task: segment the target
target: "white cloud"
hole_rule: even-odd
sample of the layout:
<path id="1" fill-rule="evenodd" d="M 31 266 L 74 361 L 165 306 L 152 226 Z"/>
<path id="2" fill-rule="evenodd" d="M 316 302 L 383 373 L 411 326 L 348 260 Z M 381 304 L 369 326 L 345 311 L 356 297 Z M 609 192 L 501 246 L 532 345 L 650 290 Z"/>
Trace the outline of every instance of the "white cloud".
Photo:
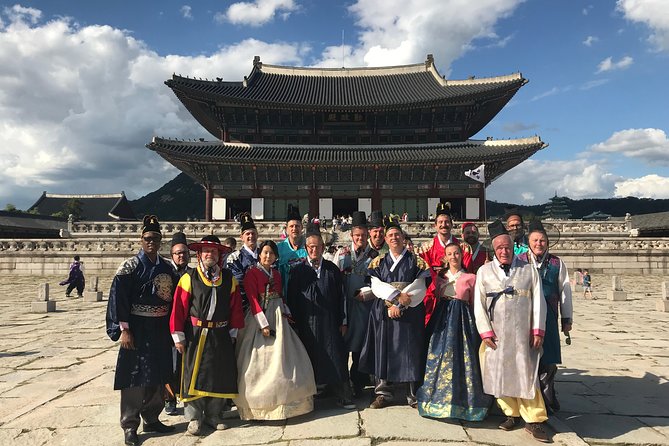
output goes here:
<path id="1" fill-rule="evenodd" d="M 564 87 L 554 87 L 549 90 L 546 91 L 532 97 L 530 101 L 535 101 L 548 97 L 552 96 L 572 90 L 573 87 L 570 85 L 568 85 Z"/>
<path id="2" fill-rule="evenodd" d="M 598 73 L 615 70 L 621 70 L 627 68 L 633 64 L 633 58 L 629 56 L 625 56 L 617 62 L 612 61 L 612 57 L 608 57 L 599 63 L 596 73 Z"/>
<path id="3" fill-rule="evenodd" d="M 504 202 L 509 202 L 521 204 L 539 204 L 547 202 L 557 191 L 559 196 L 567 196 L 573 199 L 600 197 L 605 198 L 612 197 L 616 181 L 623 179 L 610 173 L 600 164 L 586 159 L 579 159 L 567 161 L 540 161 L 529 159 L 507 172 L 501 177 L 494 181 L 488 189 L 488 199 Z M 531 193 L 522 185 L 533 184 L 532 179 L 540 180 L 540 187 L 531 187 Z"/>
<path id="4" fill-rule="evenodd" d="M 507 132 L 512 133 L 524 132 L 530 130 L 536 129 L 540 126 L 536 123 L 530 123 L 528 124 L 520 122 L 507 122 L 509 123 L 504 123 L 502 127 L 503 131 Z"/>
<path id="5" fill-rule="evenodd" d="M 669 199 L 669 178 L 660 176 L 655 174 L 651 174 L 643 177 L 632 179 L 628 179 L 615 184 L 614 196 L 619 197 L 624 197 L 631 196 L 643 198 L 665 199 Z"/>
<path id="6" fill-rule="evenodd" d="M 273 20 L 277 14 L 285 21 L 290 15 L 290 13 L 296 11 L 299 6 L 292 0 L 256 0 L 252 2 L 239 2 L 231 4 L 225 13 L 216 13 L 215 20 L 219 22 L 227 21 L 238 25 L 261 26 Z"/>
<path id="7" fill-rule="evenodd" d="M 616 132 L 610 137 L 606 141 L 592 145 L 590 148 L 593 152 L 620 154 L 627 157 L 639 159 L 651 165 L 660 165 L 669 166 L 669 140 L 665 132 L 661 129 L 649 128 L 644 129 L 627 129 Z"/>
<path id="8" fill-rule="evenodd" d="M 621 11 L 627 20 L 647 25 L 650 29 L 651 33 L 649 39 L 651 44 L 661 51 L 669 51 L 669 9 L 665 0 L 617 0 L 616 10 Z"/>
<path id="9" fill-rule="evenodd" d="M 604 85 L 610 81 L 611 80 L 607 78 L 604 78 L 600 79 L 593 80 L 586 82 L 580 86 L 580 90 L 587 90 L 598 87 Z"/>
<path id="10" fill-rule="evenodd" d="M 184 18 L 192 20 L 193 18 L 192 11 L 192 7 L 188 5 L 183 5 L 180 9 L 180 11 L 182 15 Z"/>
<path id="11" fill-rule="evenodd" d="M 78 26 L 63 18 L 33 24 L 25 17 L 37 17 L 39 13 L 12 10 L 10 15 L 5 10 L 6 26 L 0 30 L 0 185 L 0 207 L 11 202 L 24 209 L 34 202 L 44 190 L 63 193 L 82 191 L 93 193 L 124 191 L 133 198 L 156 189 L 177 174 L 178 171 L 143 146 L 155 135 L 184 138 L 211 137 L 192 117 L 164 83 L 174 72 L 192 76 L 238 80 L 250 72 L 254 55 L 261 55 L 267 63 L 304 64 L 303 55 L 310 50 L 304 45 L 286 43 L 272 44 L 250 39 L 222 48 L 212 55 L 191 57 L 172 55 L 160 56 L 126 32 L 107 26 Z"/>
<path id="12" fill-rule="evenodd" d="M 587 16 L 592 8 L 593 10 L 593 5 L 588 5 L 582 9 L 582 15 Z"/>
<path id="13" fill-rule="evenodd" d="M 18 4 L 16 4 L 11 7 L 5 7 L 4 12 L 7 17 L 11 22 L 16 23 L 22 23 L 26 22 L 32 24 L 36 24 L 41 17 L 42 13 L 40 10 L 28 7 L 24 7 Z"/>
<path id="14" fill-rule="evenodd" d="M 446 68 L 442 74 L 448 75 L 451 62 L 473 48 L 476 40 L 488 44 L 499 39 L 494 29 L 497 22 L 510 15 L 523 0 L 481 0 L 474 2 L 466 2 L 462 0 L 358 0 L 348 8 L 356 20 L 356 24 L 360 29 L 358 48 L 353 51 L 355 61 L 361 59 L 367 66 L 381 66 L 407 64 L 424 60 L 428 53 L 434 53 L 437 64 Z"/>
<path id="15" fill-rule="evenodd" d="M 582 43 L 586 46 L 591 47 L 595 42 L 599 41 L 599 38 L 595 36 L 587 36 L 587 37 Z"/>

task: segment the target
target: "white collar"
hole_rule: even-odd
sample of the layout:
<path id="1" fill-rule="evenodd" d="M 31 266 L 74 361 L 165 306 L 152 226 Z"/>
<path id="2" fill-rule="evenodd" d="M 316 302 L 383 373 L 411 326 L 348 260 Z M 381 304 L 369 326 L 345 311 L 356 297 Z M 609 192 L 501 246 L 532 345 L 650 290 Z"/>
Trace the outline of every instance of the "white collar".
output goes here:
<path id="1" fill-rule="evenodd" d="M 437 234 L 436 237 L 440 244 L 441 244 L 442 248 L 445 248 L 447 244 L 453 243 L 453 234 L 449 235 L 449 239 L 448 239 L 447 243 L 442 242 L 441 237 L 440 239 L 439 234 Z"/>
<path id="2" fill-rule="evenodd" d="M 393 260 L 393 264 L 390 268 L 390 272 L 393 272 L 394 270 L 407 252 L 407 251 L 406 247 L 404 249 L 400 255 L 396 258 L 394 256 L 391 251 L 387 252 L 392 260 Z"/>
<path id="3" fill-rule="evenodd" d="M 255 251 L 253 251 L 244 244 L 242 248 L 246 250 L 253 258 L 257 260 L 257 250 Z"/>

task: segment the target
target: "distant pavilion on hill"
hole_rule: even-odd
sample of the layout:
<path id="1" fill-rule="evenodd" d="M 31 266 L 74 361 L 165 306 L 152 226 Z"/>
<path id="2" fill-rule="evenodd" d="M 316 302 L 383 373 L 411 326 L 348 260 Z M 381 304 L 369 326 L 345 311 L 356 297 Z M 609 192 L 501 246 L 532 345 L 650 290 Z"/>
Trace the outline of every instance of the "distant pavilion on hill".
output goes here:
<path id="1" fill-rule="evenodd" d="M 460 80 L 445 80 L 437 71 L 431 54 L 423 64 L 374 68 L 308 68 L 265 65 L 256 57 L 250 74 L 241 81 L 205 80 L 175 75 L 165 82 L 193 116 L 217 141 L 187 141 L 155 137 L 147 146 L 203 186 L 206 192 L 205 219 L 230 219 L 240 211 L 249 211 L 258 219 L 283 220 L 289 203 L 312 216 L 326 217 L 380 209 L 385 213 L 408 213 L 411 220 L 426 218 L 439 201 L 449 201 L 458 218 L 483 219 L 485 203 L 485 186 L 547 145 L 539 137 L 505 140 L 471 140 L 508 102 L 527 81 L 520 73 L 496 77 Z M 486 166 L 484 184 L 466 177 L 464 171 L 477 168 L 483 162 Z"/>

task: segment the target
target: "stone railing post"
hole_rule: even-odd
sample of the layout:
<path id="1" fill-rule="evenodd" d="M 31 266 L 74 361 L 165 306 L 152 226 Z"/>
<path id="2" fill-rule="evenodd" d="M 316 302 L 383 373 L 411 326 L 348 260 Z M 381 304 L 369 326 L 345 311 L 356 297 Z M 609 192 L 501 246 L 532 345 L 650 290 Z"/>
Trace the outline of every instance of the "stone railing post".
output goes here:
<path id="1" fill-rule="evenodd" d="M 56 312 L 56 301 L 49 301 L 49 283 L 43 283 L 39 285 L 38 292 L 37 300 L 32 302 L 31 303 L 31 313 L 41 313 Z"/>

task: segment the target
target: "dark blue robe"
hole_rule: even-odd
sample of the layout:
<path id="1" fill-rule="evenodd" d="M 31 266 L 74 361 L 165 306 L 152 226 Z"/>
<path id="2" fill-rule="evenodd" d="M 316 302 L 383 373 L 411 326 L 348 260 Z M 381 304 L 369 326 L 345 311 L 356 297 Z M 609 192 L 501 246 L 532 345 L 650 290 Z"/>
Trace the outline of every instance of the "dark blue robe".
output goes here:
<path id="1" fill-rule="evenodd" d="M 254 258 L 247 250 L 242 247 L 241 249 L 233 252 L 227 258 L 225 267 L 230 270 L 237 281 L 240 288 L 242 299 L 242 303 L 244 314 L 249 307 L 248 299 L 247 299 L 243 284 L 243 280 L 247 270 L 252 266 L 256 265 L 258 262 L 257 256 Z M 256 254 L 259 254 L 257 247 L 256 249 Z"/>
<path id="2" fill-rule="evenodd" d="M 135 350 L 120 348 L 116 367 L 114 385 L 115 390 L 133 387 L 162 385 L 168 382 L 172 375 L 172 342 L 169 326 L 169 315 L 175 288 L 178 280 L 171 265 L 160 255 L 154 265 L 141 249 L 136 256 L 124 261 L 118 269 L 111 285 L 106 316 L 106 327 L 108 336 L 115 341 L 119 339 L 121 332 L 119 322 L 127 322 L 134 339 Z M 142 316 L 136 313 L 161 314 L 157 317 Z"/>
<path id="3" fill-rule="evenodd" d="M 425 360 L 425 330 L 424 326 L 425 310 L 423 303 L 413 307 L 406 308 L 400 318 L 396 320 L 389 318 L 385 299 L 376 298 L 370 312 L 368 328 L 360 359 L 360 371 L 374 375 L 376 378 L 398 383 L 403 382 L 422 382 Z M 385 283 L 400 282 L 413 282 L 417 279 L 424 279 L 427 285 L 431 280 L 430 270 L 426 262 L 407 251 L 393 272 L 389 271 L 394 263 L 389 253 L 372 261 L 369 267 L 370 276 L 376 277 Z"/>
<path id="4" fill-rule="evenodd" d="M 345 317 L 344 308 L 345 302 L 342 278 L 339 269 L 330 261 L 322 260 L 320 279 L 310 264 L 303 263 L 293 266 L 290 270 L 287 302 L 295 321 L 295 327 L 304 345 L 311 360 L 317 385 L 326 384 L 336 385 L 348 381 L 348 354 L 340 329 Z"/>

